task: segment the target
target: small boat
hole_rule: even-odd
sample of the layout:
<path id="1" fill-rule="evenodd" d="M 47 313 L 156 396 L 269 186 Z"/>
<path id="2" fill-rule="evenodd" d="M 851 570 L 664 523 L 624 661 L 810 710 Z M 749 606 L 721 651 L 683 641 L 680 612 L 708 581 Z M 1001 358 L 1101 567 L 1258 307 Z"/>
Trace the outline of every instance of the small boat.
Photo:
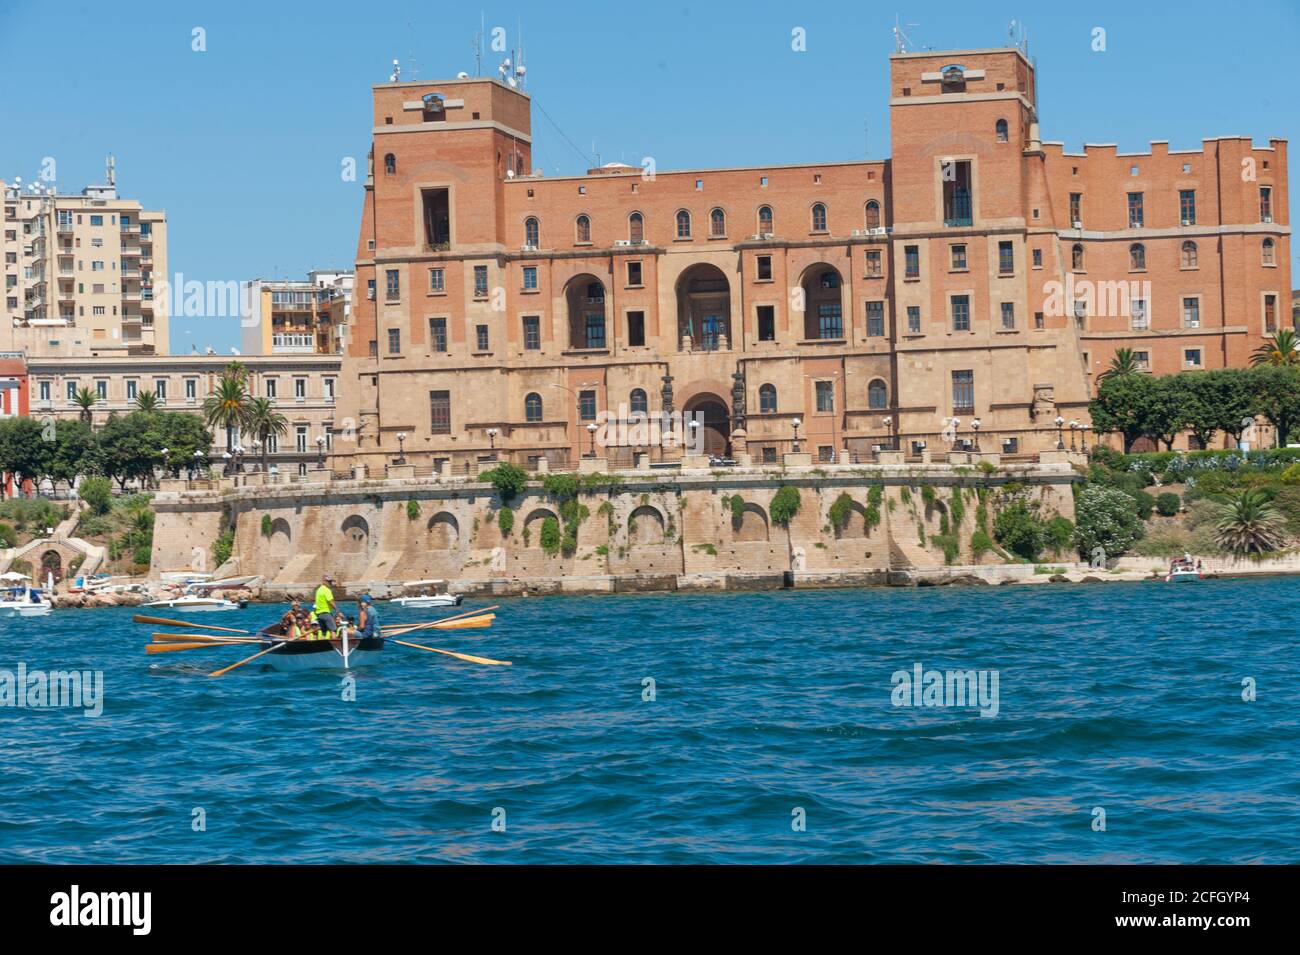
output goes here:
<path id="1" fill-rule="evenodd" d="M 1202 574 L 1194 568 L 1180 567 L 1173 570 L 1165 576 L 1165 582 L 1183 582 L 1198 581 L 1202 579 Z"/>
<path id="2" fill-rule="evenodd" d="M 343 638 L 311 640 L 299 639 L 284 641 L 283 645 L 260 658 L 275 670 L 292 671 L 312 669 L 335 669 L 375 664 L 379 662 L 385 641 L 383 637 L 359 638 L 350 636 Z M 269 628 L 260 631 L 258 635 L 265 646 L 270 647 L 284 640 L 282 635 L 271 633 Z"/>
<path id="3" fill-rule="evenodd" d="M 240 609 L 240 604 L 221 598 L 200 596 L 196 594 L 190 593 L 179 597 L 162 599 L 143 604 L 143 607 L 154 609 L 165 609 L 183 612 L 199 612 L 222 611 Z"/>
<path id="4" fill-rule="evenodd" d="M 453 595 L 449 593 L 436 593 L 436 587 L 444 581 L 431 580 L 408 581 L 402 585 L 404 589 L 413 590 L 424 588 L 424 592 L 420 594 L 391 598 L 386 602 L 407 608 L 420 609 L 460 606 L 463 600 L 463 595 Z"/>
<path id="5" fill-rule="evenodd" d="M 42 590 L 30 587 L 30 577 L 12 571 L 0 576 L 0 584 L 8 584 L 0 590 L 0 618 L 29 617 L 37 617 L 49 614 L 54 609 Z"/>

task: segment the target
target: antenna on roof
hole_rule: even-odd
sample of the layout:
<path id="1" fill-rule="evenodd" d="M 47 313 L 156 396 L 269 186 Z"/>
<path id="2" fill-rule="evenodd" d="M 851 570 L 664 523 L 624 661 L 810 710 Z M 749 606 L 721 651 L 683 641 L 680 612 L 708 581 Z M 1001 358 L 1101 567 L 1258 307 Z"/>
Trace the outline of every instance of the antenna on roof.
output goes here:
<path id="1" fill-rule="evenodd" d="M 392 72 L 390 76 L 390 82 L 397 83 L 400 79 L 401 74 L 400 71 L 400 63 L 395 57 L 392 61 Z"/>
<path id="2" fill-rule="evenodd" d="M 110 153 L 107 158 L 106 169 L 106 177 L 107 185 L 111 186 L 115 185 L 115 157 Z"/>
<path id="3" fill-rule="evenodd" d="M 475 77 L 481 77 L 482 44 L 485 27 L 485 21 L 483 12 L 481 10 L 481 19 L 480 30 L 476 33 L 473 44 L 476 68 Z"/>
<path id="4" fill-rule="evenodd" d="M 908 48 L 913 46 L 913 43 L 903 30 L 899 21 L 899 17 L 896 13 L 896 23 L 892 30 L 895 41 L 896 53 L 902 53 L 911 52 Z M 919 26 L 919 23 L 907 23 L 906 26 Z"/>

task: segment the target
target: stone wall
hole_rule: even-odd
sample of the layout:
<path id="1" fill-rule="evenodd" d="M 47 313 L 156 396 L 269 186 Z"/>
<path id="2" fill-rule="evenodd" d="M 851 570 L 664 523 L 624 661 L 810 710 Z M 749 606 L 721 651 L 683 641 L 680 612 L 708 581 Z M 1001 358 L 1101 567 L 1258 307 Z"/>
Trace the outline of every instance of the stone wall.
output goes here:
<path id="1" fill-rule="evenodd" d="M 262 574 L 272 592 L 302 591 L 329 571 L 350 591 L 362 586 L 386 592 L 405 581 L 444 578 L 454 590 L 508 593 L 523 590 L 621 590 L 782 585 L 794 576 L 826 585 L 884 582 L 900 572 L 943 569 L 944 548 L 933 539 L 945 523 L 959 542 L 959 564 L 998 562 L 995 554 L 975 560 L 970 547 L 979 496 L 1014 480 L 1042 503 L 1044 512 L 1073 517 L 1071 486 L 1078 476 L 1068 461 L 980 470 L 951 464 L 801 467 L 786 470 L 736 469 L 668 474 L 624 473 L 579 494 L 586 511 L 572 553 L 549 553 L 541 547 L 543 521 L 560 515 L 559 503 L 535 481 L 510 504 L 515 520 L 508 536 L 498 526 L 502 503 L 490 484 L 462 479 L 400 479 L 241 486 L 230 481 L 210 490 L 182 490 L 179 481 L 165 486 L 153 501 L 157 515 L 152 573 L 201 569 L 223 527 L 235 527 L 234 552 L 218 576 Z M 799 489 L 800 509 L 786 528 L 771 519 L 772 499 L 784 484 Z M 846 522 L 835 528 L 830 513 L 840 495 L 848 495 Z M 954 493 L 966 502 L 960 526 L 952 517 Z"/>

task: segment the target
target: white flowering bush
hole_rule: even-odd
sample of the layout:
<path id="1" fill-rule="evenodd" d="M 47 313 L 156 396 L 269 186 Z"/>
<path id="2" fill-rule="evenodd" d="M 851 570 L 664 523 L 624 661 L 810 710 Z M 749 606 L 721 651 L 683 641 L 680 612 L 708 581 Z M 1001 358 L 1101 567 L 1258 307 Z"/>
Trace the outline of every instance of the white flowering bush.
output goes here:
<path id="1" fill-rule="evenodd" d="M 1099 548 L 1110 558 L 1121 556 L 1142 536 L 1143 530 L 1134 498 L 1121 490 L 1094 484 L 1081 489 L 1076 501 L 1076 518 L 1075 541 L 1080 553 L 1086 557 L 1093 554 Z"/>

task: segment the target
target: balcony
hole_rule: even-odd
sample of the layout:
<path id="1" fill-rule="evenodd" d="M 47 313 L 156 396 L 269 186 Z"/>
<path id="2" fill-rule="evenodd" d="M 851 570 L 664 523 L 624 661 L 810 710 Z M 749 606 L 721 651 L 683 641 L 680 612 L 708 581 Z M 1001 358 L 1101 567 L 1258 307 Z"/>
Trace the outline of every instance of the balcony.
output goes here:
<path id="1" fill-rule="evenodd" d="M 56 233 L 69 234 L 74 231 L 74 224 L 70 221 L 59 221 L 56 226 Z"/>
<path id="2" fill-rule="evenodd" d="M 300 354 L 315 354 L 315 341 L 313 335 L 295 334 L 278 334 L 272 336 L 272 350 L 277 353 Z"/>

